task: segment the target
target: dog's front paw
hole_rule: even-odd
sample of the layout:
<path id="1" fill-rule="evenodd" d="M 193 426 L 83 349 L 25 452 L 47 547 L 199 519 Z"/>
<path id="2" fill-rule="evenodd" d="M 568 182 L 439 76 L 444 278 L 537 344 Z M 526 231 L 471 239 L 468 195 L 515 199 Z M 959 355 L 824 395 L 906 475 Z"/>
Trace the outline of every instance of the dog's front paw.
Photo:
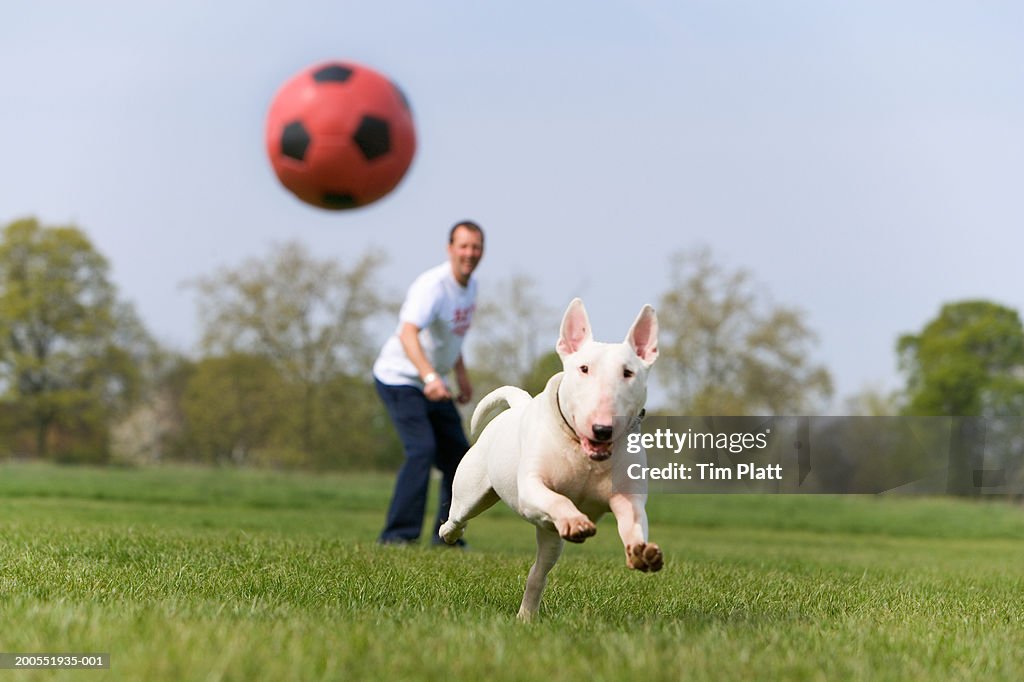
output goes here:
<path id="1" fill-rule="evenodd" d="M 651 543 L 638 543 L 626 547 L 627 564 L 629 568 L 639 570 L 645 572 L 658 572 L 663 566 L 664 560 L 663 555 L 658 545 Z"/>
<path id="2" fill-rule="evenodd" d="M 582 514 L 578 516 L 556 521 L 556 526 L 560 536 L 564 539 L 576 543 L 581 543 L 587 538 L 596 534 L 597 530 L 595 524 L 587 517 Z"/>

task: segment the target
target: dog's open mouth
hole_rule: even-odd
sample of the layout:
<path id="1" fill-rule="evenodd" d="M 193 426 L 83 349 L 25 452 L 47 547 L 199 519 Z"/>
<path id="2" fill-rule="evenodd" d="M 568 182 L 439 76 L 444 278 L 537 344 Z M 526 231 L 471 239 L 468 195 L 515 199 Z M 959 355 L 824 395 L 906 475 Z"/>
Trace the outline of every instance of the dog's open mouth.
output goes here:
<path id="1" fill-rule="evenodd" d="M 592 460 L 597 461 L 603 461 L 611 457 L 613 444 L 611 440 L 602 442 L 593 440 L 588 438 L 582 438 L 581 442 L 583 449 Z"/>

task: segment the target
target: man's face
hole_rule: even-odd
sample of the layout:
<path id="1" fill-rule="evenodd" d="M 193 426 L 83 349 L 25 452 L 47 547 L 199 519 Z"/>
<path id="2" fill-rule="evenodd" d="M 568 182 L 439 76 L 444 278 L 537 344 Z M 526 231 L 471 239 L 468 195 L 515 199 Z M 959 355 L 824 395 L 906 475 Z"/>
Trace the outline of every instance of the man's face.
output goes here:
<path id="1" fill-rule="evenodd" d="M 480 233 L 464 227 L 458 227 L 455 231 L 451 242 L 448 247 L 448 252 L 453 274 L 457 281 L 464 286 L 468 283 L 470 276 L 477 266 L 482 257 L 483 251 L 483 239 Z"/>

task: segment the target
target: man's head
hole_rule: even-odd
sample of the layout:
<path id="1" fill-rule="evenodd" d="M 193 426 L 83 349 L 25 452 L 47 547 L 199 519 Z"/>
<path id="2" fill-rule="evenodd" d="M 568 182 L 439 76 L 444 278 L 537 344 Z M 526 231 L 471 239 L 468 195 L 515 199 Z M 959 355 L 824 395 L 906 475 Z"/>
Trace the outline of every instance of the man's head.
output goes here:
<path id="1" fill-rule="evenodd" d="M 484 236 L 481 227 L 472 221 L 462 221 L 455 224 L 451 229 L 449 237 L 448 253 L 453 275 L 458 282 L 463 286 L 467 284 L 471 275 L 476 268 L 483 255 Z"/>

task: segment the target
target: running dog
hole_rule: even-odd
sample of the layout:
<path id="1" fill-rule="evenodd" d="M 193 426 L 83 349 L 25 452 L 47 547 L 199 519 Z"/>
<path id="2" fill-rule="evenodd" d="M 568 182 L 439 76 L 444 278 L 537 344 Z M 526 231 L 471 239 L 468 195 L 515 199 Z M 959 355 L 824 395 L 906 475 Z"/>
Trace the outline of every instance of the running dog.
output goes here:
<path id="1" fill-rule="evenodd" d="M 658 321 L 652 306 L 644 305 L 622 344 L 594 342 L 588 317 L 581 299 L 573 299 L 564 315 L 556 348 L 564 367 L 535 398 L 519 388 L 506 386 L 489 393 L 478 405 L 471 420 L 471 432 L 480 436 L 457 468 L 449 517 L 438 533 L 449 545 L 459 540 L 468 521 L 501 499 L 536 527 L 537 557 L 529 573 L 518 617 L 528 621 L 536 614 L 549 572 L 560 556 L 565 540 L 580 543 L 596 533 L 595 522 L 608 510 L 614 514 L 629 568 L 647 572 L 662 569 L 663 555 L 658 545 L 648 542 L 648 524 L 645 510 L 646 488 L 634 482 L 627 493 L 613 487 L 613 466 L 618 472 L 635 462 L 646 465 L 646 452 L 628 453 L 625 434 L 638 428 L 646 398 L 647 375 L 657 356 Z"/>

